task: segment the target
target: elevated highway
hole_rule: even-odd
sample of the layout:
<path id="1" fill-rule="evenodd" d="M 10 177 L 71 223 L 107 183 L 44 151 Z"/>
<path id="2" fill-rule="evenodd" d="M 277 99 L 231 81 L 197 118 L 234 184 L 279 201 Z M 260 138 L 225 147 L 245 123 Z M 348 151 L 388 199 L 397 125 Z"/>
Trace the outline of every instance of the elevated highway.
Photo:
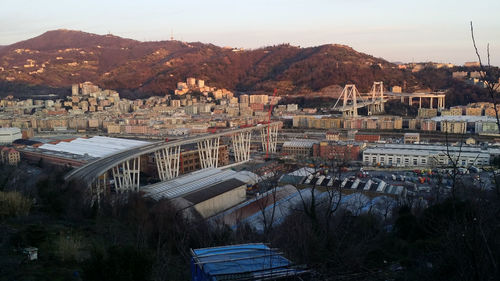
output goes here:
<path id="1" fill-rule="evenodd" d="M 419 108 L 421 108 L 423 100 L 428 99 L 429 108 L 434 108 L 434 101 L 436 101 L 436 109 L 445 109 L 445 92 L 404 93 L 394 92 L 386 92 L 384 88 L 383 82 L 374 82 L 371 91 L 368 93 L 359 93 L 355 85 L 351 84 L 345 85 L 343 90 L 332 109 L 336 111 L 341 111 L 344 117 L 358 117 L 358 108 L 367 108 L 368 115 L 385 112 L 384 105 L 388 99 L 401 99 L 401 103 L 405 103 L 405 99 L 407 99 L 410 106 L 414 105 L 414 99 L 418 99 Z"/>
<path id="2" fill-rule="evenodd" d="M 154 154 L 160 180 L 166 180 L 174 178 L 179 175 L 180 148 L 184 145 L 196 143 L 198 148 L 202 168 L 217 167 L 219 142 L 220 137 L 231 136 L 236 162 L 243 162 L 249 160 L 251 136 L 252 132 L 256 131 L 260 133 L 261 137 L 262 148 L 272 153 L 276 152 L 278 130 L 281 126 L 282 122 L 273 122 L 268 124 L 264 124 L 251 127 L 223 130 L 223 131 L 184 138 L 172 141 L 158 141 L 106 156 L 71 171 L 65 177 L 65 181 L 79 181 L 90 187 L 98 196 L 103 190 L 107 184 L 107 177 L 111 174 L 117 192 L 139 189 L 140 163 L 140 156 Z"/>

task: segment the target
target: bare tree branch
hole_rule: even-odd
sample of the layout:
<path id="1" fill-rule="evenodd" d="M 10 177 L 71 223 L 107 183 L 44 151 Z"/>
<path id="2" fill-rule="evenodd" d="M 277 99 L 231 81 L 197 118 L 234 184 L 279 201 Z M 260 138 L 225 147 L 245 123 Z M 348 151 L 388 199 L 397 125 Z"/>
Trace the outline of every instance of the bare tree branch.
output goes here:
<path id="1" fill-rule="evenodd" d="M 487 47 L 487 55 L 488 67 L 491 67 L 490 60 L 489 43 L 488 42 Z"/>
<path id="2" fill-rule="evenodd" d="M 480 76 L 482 80 L 486 83 L 486 86 L 494 107 L 498 130 L 500 131 L 500 119 L 498 109 L 498 103 L 495 88 L 495 83 L 489 80 L 489 76 L 487 72 L 491 67 L 490 63 L 490 59 L 489 44 L 487 46 L 487 53 L 488 69 L 486 69 L 482 63 L 481 57 L 477 47 L 474 35 L 474 30 L 472 20 L 470 23 L 471 36 L 474 48 L 479 61 L 480 67 Z"/>
<path id="3" fill-rule="evenodd" d="M 481 57 L 479 53 L 478 48 L 477 48 L 475 39 L 474 34 L 474 30 L 472 21 L 471 20 L 470 25 L 471 35 L 473 44 L 477 57 L 478 57 L 481 68 L 482 68 L 482 64 Z"/>

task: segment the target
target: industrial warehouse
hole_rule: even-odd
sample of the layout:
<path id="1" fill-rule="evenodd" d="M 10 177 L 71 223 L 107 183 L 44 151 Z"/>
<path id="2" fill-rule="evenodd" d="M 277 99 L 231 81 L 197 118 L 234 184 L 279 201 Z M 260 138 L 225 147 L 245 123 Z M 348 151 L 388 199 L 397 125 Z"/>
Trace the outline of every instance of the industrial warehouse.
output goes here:
<path id="1" fill-rule="evenodd" d="M 223 170 L 216 168 L 207 168 L 170 180 L 142 187 L 141 190 L 149 197 L 158 200 L 165 198 L 171 200 L 185 211 L 189 209 L 193 208 L 203 217 L 208 217 L 233 206 L 246 200 L 246 194 L 247 186 L 251 186 L 259 181 L 259 177 L 255 174 L 248 171 L 242 171 L 238 172 L 231 170 Z"/>
<path id="2" fill-rule="evenodd" d="M 17 145 L 22 157 L 30 162 L 36 163 L 42 160 L 47 163 L 62 166 L 78 167 L 97 159 L 104 157 L 126 150 L 150 143 L 148 142 L 128 139 L 97 136 L 89 138 L 83 138 L 79 137 L 75 138 L 53 139 L 35 139 L 18 141 Z"/>

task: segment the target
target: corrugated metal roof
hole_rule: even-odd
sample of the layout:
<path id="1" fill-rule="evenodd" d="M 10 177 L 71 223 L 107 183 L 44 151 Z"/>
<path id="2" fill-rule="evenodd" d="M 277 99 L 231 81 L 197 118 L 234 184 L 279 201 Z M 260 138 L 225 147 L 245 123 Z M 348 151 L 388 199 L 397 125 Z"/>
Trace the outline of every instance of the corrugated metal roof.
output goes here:
<path id="1" fill-rule="evenodd" d="M 232 178 L 205 188 L 195 191 L 184 196 L 183 198 L 196 205 L 197 204 L 205 201 L 214 197 L 225 193 L 236 188 L 247 185 L 246 183 L 234 178 Z"/>
<path id="2" fill-rule="evenodd" d="M 435 145 L 415 144 L 386 144 L 382 145 L 377 145 L 376 148 L 389 148 L 396 149 L 413 150 L 417 150 L 440 151 L 451 151 L 474 152 L 481 152 L 481 151 L 485 152 L 487 150 L 482 150 L 481 147 L 464 145 L 460 146 L 456 146 L 450 145 L 449 146 L 443 145 Z"/>
<path id="3" fill-rule="evenodd" d="M 429 150 L 431 151 L 423 150 L 413 150 L 401 148 L 402 149 L 378 148 L 367 148 L 364 152 L 364 154 L 378 154 L 397 155 L 401 155 L 424 156 L 432 156 L 440 154 L 441 155 L 446 155 L 446 150 L 438 151 L 440 150 Z M 459 154 L 462 158 L 465 157 L 489 158 L 487 151 L 483 152 L 480 151 L 476 152 L 471 152 L 461 151 L 463 152 L 458 151 L 450 150 L 448 154 L 458 156 Z"/>
<path id="4" fill-rule="evenodd" d="M 313 168 L 309 167 L 303 167 L 290 173 L 287 175 L 296 176 L 307 176 L 317 171 Z"/>
<path id="5" fill-rule="evenodd" d="M 87 155 L 98 158 L 103 157 L 125 150 L 148 144 L 148 142 L 135 140 L 97 136 L 90 138 L 78 138 L 70 142 L 60 142 L 56 144 L 52 144 L 46 143 L 39 147 L 43 149 L 52 151 L 65 152 L 81 155 Z"/>
<path id="6" fill-rule="evenodd" d="M 309 148 L 313 146 L 313 144 L 318 143 L 318 141 L 314 140 L 294 140 L 292 141 L 287 141 L 283 143 L 283 147 L 305 147 Z"/>
<path id="7" fill-rule="evenodd" d="M 239 245 L 224 246 L 192 250 L 192 280 L 198 280 L 207 281 L 244 279 L 247 280 L 269 280 L 271 276 L 275 279 L 300 275 L 306 273 L 307 270 L 295 269 L 291 262 L 264 244 L 243 244 Z"/>
<path id="8" fill-rule="evenodd" d="M 496 119 L 495 117 L 487 116 L 481 116 L 463 115 L 459 115 L 455 116 L 451 115 L 452 116 L 439 116 L 431 118 L 431 120 L 439 122 L 447 121 L 450 122 L 489 122 L 496 123 Z"/>
<path id="9" fill-rule="evenodd" d="M 161 182 L 143 187 L 141 190 L 145 192 L 147 196 L 157 200 L 164 198 L 172 199 L 206 187 L 232 178 L 237 179 L 245 183 L 252 183 L 259 178 L 258 176 L 248 171 L 240 172 L 229 170 L 223 170 L 216 168 L 207 168 L 185 175 L 176 178 L 168 181 Z"/>

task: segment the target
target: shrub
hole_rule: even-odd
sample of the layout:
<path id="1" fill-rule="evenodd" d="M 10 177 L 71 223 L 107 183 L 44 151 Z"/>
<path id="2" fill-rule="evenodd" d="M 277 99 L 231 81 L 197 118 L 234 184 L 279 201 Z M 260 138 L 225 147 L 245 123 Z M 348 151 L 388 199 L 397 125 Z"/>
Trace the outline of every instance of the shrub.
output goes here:
<path id="1" fill-rule="evenodd" d="M 31 207 L 32 203 L 30 199 L 25 197 L 20 193 L 16 191 L 4 192 L 0 191 L 0 218 L 27 216 Z"/>
<path id="2" fill-rule="evenodd" d="M 60 235 L 55 242 L 55 248 L 58 256 L 60 260 L 64 262 L 69 261 L 77 261 L 81 259 L 79 255 L 82 245 L 81 239 L 77 237 L 69 235 Z"/>

